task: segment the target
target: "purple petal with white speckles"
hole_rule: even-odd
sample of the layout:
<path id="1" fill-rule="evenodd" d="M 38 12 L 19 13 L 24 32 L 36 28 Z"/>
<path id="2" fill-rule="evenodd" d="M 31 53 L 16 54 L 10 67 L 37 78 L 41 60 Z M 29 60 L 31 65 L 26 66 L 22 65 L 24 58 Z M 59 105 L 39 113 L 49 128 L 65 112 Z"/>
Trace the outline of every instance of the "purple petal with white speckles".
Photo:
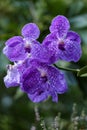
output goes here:
<path id="1" fill-rule="evenodd" d="M 57 31 L 60 38 L 63 37 L 61 38 L 65 37 L 70 27 L 70 26 L 69 22 L 67 18 L 61 15 L 56 16 L 54 19 L 53 19 L 50 27 L 50 31 L 51 33 Z"/>
<path id="2" fill-rule="evenodd" d="M 38 38 L 40 34 L 40 31 L 38 27 L 35 23 L 31 23 L 24 25 L 24 27 L 22 29 L 22 34 L 25 38 L 28 37 L 30 39 L 34 39 L 34 40 Z"/>
<path id="3" fill-rule="evenodd" d="M 22 90 L 28 93 L 32 94 L 36 92 L 37 91 L 41 91 L 43 87 L 42 87 L 44 83 L 43 79 L 42 79 L 39 71 L 33 66 L 28 68 L 27 68 L 23 74 L 22 77 L 21 82 L 22 80 L 21 88 Z"/>
<path id="4" fill-rule="evenodd" d="M 25 52 L 23 42 L 23 38 L 20 36 L 15 36 L 7 40 L 5 44 L 6 44 L 6 45 L 3 50 L 3 53 L 7 56 L 10 61 L 16 61 L 24 59 L 26 55 L 25 56 Z"/>
<path id="5" fill-rule="evenodd" d="M 26 56 L 24 48 L 24 45 L 21 43 L 17 44 L 16 43 L 13 47 L 12 45 L 10 46 L 6 45 L 3 50 L 3 53 L 7 56 L 10 61 L 14 61 L 23 60 Z"/>
<path id="6" fill-rule="evenodd" d="M 47 72 L 47 76 L 48 82 L 45 83 L 49 85 L 45 85 L 47 86 L 47 90 L 50 92 L 51 92 L 55 91 L 56 93 L 61 94 L 67 91 L 67 84 L 63 73 L 59 70 L 53 66 L 48 65 L 44 63 L 37 62 L 36 65 L 36 66 L 40 67 L 46 71 Z M 32 62 L 34 65 L 35 60 L 34 62 Z"/>
<path id="7" fill-rule="evenodd" d="M 46 44 L 48 42 L 53 41 L 57 41 L 57 32 L 53 32 L 53 33 L 48 34 L 43 41 L 42 44 Z"/>
<path id="8" fill-rule="evenodd" d="M 49 82 L 52 89 L 52 91 L 53 89 L 56 93 L 61 94 L 67 91 L 67 86 L 66 81 L 64 75 L 64 74 L 54 67 L 50 66 L 48 66 L 48 70 L 47 68 Z"/>
<path id="9" fill-rule="evenodd" d="M 27 93 L 28 93 L 30 98 L 35 102 L 39 102 L 41 97 L 41 100 L 43 100 L 49 96 L 52 96 L 52 100 L 56 102 L 58 101 L 58 99 L 57 94 L 61 94 L 67 91 L 67 87 L 65 79 L 63 74 L 58 70 L 55 67 L 51 66 L 50 66 L 45 63 L 40 62 L 36 60 L 35 62 L 34 58 L 31 62 L 30 60 L 30 66 L 32 67 L 27 68 L 23 74 L 21 80 L 21 89 Z M 41 73 L 42 71 L 42 74 L 46 74 L 42 76 Z M 46 96 L 45 94 L 46 91 Z M 36 100 L 35 98 L 36 95 Z"/>
<path id="10" fill-rule="evenodd" d="M 20 75 L 16 67 L 15 67 L 12 69 L 7 71 L 7 75 L 4 77 L 4 81 L 5 85 L 7 88 L 12 87 L 18 86 L 20 83 Z"/>
<path id="11" fill-rule="evenodd" d="M 38 91 L 33 94 L 28 94 L 28 96 L 30 99 L 32 101 L 36 103 L 46 100 L 48 98 L 49 94 L 46 90 L 42 91 Z"/>
<path id="12" fill-rule="evenodd" d="M 69 31 L 67 34 L 66 39 L 67 39 L 73 42 L 74 43 L 75 42 L 76 44 L 76 41 L 79 45 L 81 43 L 81 39 L 79 35 L 78 33 L 77 35 L 77 33 L 73 31 Z"/>
<path id="13" fill-rule="evenodd" d="M 13 36 L 13 37 L 9 39 L 4 43 L 7 45 L 13 47 L 17 45 L 18 44 L 23 43 L 23 38 L 20 36 Z"/>
<path id="14" fill-rule="evenodd" d="M 58 53 L 59 52 L 60 59 L 65 60 L 70 62 L 71 61 L 77 62 L 80 58 L 82 54 L 81 43 L 80 45 L 81 40 L 78 34 L 74 32 L 68 32 L 67 36 L 64 43 L 64 48 L 65 50 L 64 51 L 59 49 Z"/>
<path id="15" fill-rule="evenodd" d="M 50 64 L 54 63 L 59 59 L 58 52 L 57 38 L 55 33 L 50 33 L 52 34 L 47 35 L 47 37 L 43 40 L 42 45 L 45 51 L 45 56 L 50 60 L 48 60 Z"/>
<path id="16" fill-rule="evenodd" d="M 53 42 L 48 42 L 42 46 L 45 48 L 46 54 L 45 52 L 45 57 L 49 58 L 48 59 L 48 63 L 52 64 L 56 62 L 56 60 L 57 62 L 59 58 L 58 53 L 58 46 L 55 41 Z"/>

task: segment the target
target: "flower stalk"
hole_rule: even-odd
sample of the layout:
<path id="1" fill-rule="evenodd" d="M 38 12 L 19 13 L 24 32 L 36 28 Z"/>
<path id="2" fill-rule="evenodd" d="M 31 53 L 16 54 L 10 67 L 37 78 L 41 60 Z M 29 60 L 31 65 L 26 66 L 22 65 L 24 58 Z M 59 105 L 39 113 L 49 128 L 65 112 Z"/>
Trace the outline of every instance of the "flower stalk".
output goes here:
<path id="1" fill-rule="evenodd" d="M 67 71 L 76 72 L 76 73 L 80 71 L 80 69 L 76 69 L 68 68 L 60 66 L 57 66 L 55 63 L 54 66 L 59 69 Z"/>

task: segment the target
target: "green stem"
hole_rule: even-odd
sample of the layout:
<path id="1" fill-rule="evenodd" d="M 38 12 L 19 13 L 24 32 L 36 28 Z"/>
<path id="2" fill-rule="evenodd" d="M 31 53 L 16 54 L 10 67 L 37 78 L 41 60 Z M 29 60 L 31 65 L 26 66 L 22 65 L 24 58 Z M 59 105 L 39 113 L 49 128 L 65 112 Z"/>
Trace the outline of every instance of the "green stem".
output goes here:
<path id="1" fill-rule="evenodd" d="M 81 70 L 78 69 L 66 68 L 59 66 L 58 67 L 55 63 L 54 65 L 55 67 L 62 70 L 75 72 L 79 72 Z"/>

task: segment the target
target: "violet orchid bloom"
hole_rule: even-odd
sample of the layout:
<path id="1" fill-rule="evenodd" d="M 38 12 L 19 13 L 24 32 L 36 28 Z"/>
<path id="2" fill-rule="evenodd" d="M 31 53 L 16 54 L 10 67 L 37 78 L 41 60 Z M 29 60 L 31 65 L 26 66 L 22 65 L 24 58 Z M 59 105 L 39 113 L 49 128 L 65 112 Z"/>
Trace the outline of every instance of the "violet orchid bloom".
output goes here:
<path id="1" fill-rule="evenodd" d="M 30 60 L 28 59 L 26 59 L 21 61 L 15 62 L 14 61 L 14 65 L 9 64 L 8 66 L 7 64 L 7 74 L 4 78 L 4 81 L 5 85 L 7 88 L 12 87 L 20 86 L 20 78 L 23 72 L 27 67 L 28 69 L 29 63 Z"/>
<path id="2" fill-rule="evenodd" d="M 21 77 L 21 87 L 22 91 L 23 91 L 27 93 L 29 98 L 34 102 L 39 102 L 45 100 L 50 96 L 52 96 L 52 100 L 55 102 L 59 101 L 58 100 L 58 98 L 57 94 L 61 94 L 67 91 L 67 86 L 64 76 L 65 75 L 53 66 L 48 65 L 44 63 L 38 62 L 34 60 L 32 62 L 31 60 L 30 66 L 27 68 L 26 68 Z"/>
<path id="3" fill-rule="evenodd" d="M 50 52 L 50 56 L 51 54 L 54 58 L 54 62 L 56 62 L 58 59 L 68 61 L 70 62 L 71 61 L 77 62 L 80 58 L 82 53 L 81 46 L 81 40 L 79 35 L 73 31 L 69 31 L 70 26 L 69 22 L 67 18 L 61 15 L 59 15 L 55 17 L 52 21 L 50 28 L 49 28 L 51 33 L 48 35 L 47 35 L 42 44 L 44 47 L 48 49 L 48 51 L 50 51 L 51 52 L 52 50 L 52 55 Z"/>
<path id="4" fill-rule="evenodd" d="M 20 86 L 21 90 L 24 91 L 33 102 L 40 102 L 45 100 L 50 96 L 52 96 L 52 100 L 56 102 L 58 101 L 58 95 L 56 94 L 61 94 L 67 91 L 67 84 L 63 73 L 53 66 L 51 64 L 55 63 L 58 59 L 63 60 L 69 61 L 73 61 L 75 62 L 79 60 L 81 56 L 82 51 L 81 50 L 81 41 L 80 36 L 76 33 L 72 31 L 69 31 L 70 25 L 68 20 L 66 17 L 59 15 L 53 19 L 50 28 L 50 32 L 51 32 L 44 40 L 42 44 L 41 44 L 37 41 L 37 37 L 38 39 L 40 33 L 39 29 L 36 24 L 32 23 L 26 24 L 22 29 L 22 36 L 15 36 L 7 40 L 8 41 L 4 44 L 6 45 L 3 50 L 3 53 L 7 56 L 9 60 L 14 62 L 14 65 L 9 65 L 8 68 L 7 74 L 4 78 L 4 81 L 7 88 L 15 86 Z"/>
<path id="5" fill-rule="evenodd" d="M 36 57 L 38 55 L 37 52 L 38 54 L 38 49 L 40 50 L 41 48 L 39 42 L 38 42 L 35 40 L 39 37 L 40 33 L 39 29 L 36 24 L 32 23 L 28 23 L 30 24 L 26 24 L 22 29 L 22 36 L 15 36 L 7 40 L 8 41 L 4 44 L 6 45 L 3 50 L 3 53 L 7 56 L 9 60 L 14 62 L 16 61 L 23 60 L 27 57 L 34 57 L 32 56 Z"/>

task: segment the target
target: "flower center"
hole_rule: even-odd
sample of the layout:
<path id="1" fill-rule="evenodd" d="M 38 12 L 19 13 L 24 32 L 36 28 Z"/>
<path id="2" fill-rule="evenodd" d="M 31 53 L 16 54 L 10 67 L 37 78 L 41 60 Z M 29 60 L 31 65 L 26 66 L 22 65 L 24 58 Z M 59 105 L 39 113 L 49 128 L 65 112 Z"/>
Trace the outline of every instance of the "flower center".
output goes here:
<path id="1" fill-rule="evenodd" d="M 30 53 L 31 51 L 31 41 L 27 40 L 29 39 L 24 39 L 24 43 L 25 51 L 26 52 Z"/>
<path id="2" fill-rule="evenodd" d="M 31 48 L 29 47 L 25 47 L 25 52 L 31 53 L 29 52 L 31 52 Z"/>
<path id="3" fill-rule="evenodd" d="M 43 81 L 43 82 L 47 82 L 47 80 L 48 80 L 46 75 L 43 77 L 41 77 Z"/>
<path id="4" fill-rule="evenodd" d="M 42 69 L 37 69 L 39 70 L 41 75 L 41 80 L 42 78 L 43 82 L 46 82 L 48 80 L 47 76 L 46 71 Z"/>
<path id="5" fill-rule="evenodd" d="M 65 50 L 65 45 L 63 40 L 60 40 L 58 43 L 58 48 L 63 51 Z"/>

